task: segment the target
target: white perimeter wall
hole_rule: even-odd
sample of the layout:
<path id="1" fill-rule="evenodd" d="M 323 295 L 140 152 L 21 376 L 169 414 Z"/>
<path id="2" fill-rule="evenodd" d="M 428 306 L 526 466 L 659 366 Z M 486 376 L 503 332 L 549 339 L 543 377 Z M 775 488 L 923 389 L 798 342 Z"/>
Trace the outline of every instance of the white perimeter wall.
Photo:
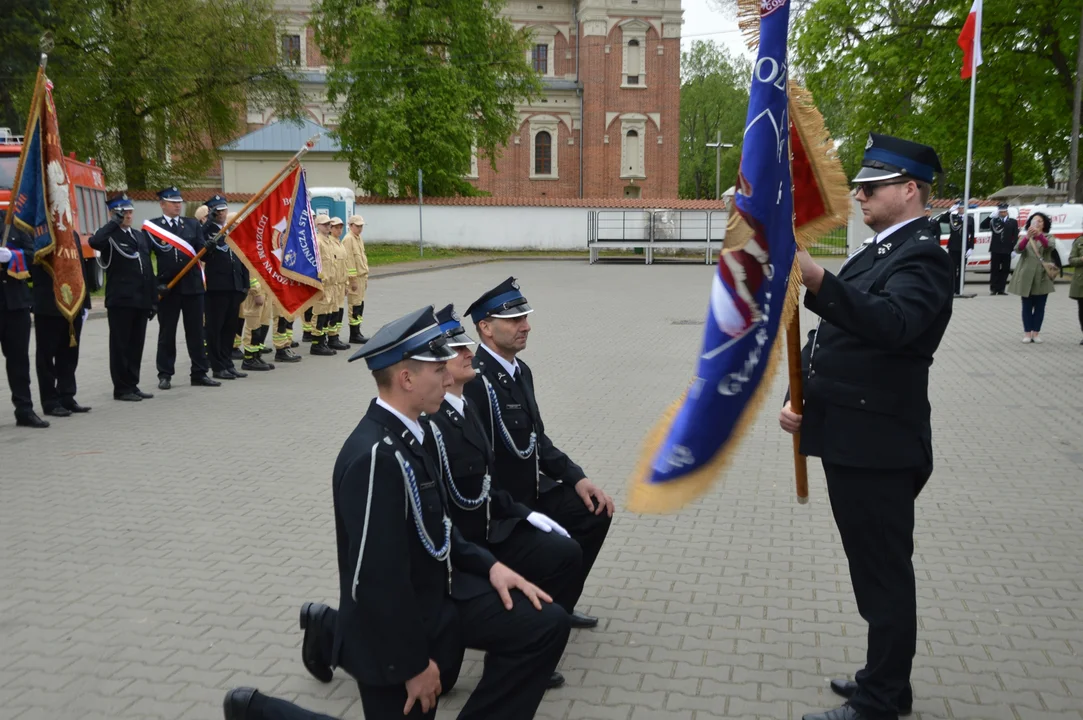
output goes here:
<path id="1" fill-rule="evenodd" d="M 365 218 L 364 238 L 369 242 L 409 243 L 416 244 L 423 235 L 425 245 L 488 249 L 586 250 L 588 208 L 471 206 L 428 205 L 423 208 L 420 229 L 418 205 L 380 204 L 369 205 L 358 203 L 355 210 Z"/>

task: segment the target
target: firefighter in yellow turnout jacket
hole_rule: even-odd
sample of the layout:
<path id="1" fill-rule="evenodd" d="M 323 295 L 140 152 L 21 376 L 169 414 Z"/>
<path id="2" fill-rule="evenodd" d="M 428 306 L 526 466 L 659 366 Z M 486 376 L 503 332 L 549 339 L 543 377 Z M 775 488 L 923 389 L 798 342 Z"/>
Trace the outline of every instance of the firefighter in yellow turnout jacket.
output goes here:
<path id="1" fill-rule="evenodd" d="M 319 213 L 316 218 L 316 237 L 321 266 L 320 279 L 324 287 L 313 306 L 313 317 L 315 321 L 311 332 L 312 338 L 310 354 L 320 356 L 333 356 L 343 343 L 337 342 L 333 345 L 329 338 L 333 315 L 339 306 L 336 296 L 344 293 L 344 275 L 341 280 L 338 276 L 339 263 L 335 256 L 342 252 L 340 242 L 331 236 L 331 218 L 324 213 Z"/>
<path id="2" fill-rule="evenodd" d="M 364 344 L 368 340 L 361 332 L 361 328 L 369 270 L 362 234 L 365 219 L 360 215 L 354 215 L 349 218 L 348 232 L 343 239 L 343 246 L 347 254 L 348 292 L 347 297 L 350 314 L 349 324 L 350 328 L 349 343 Z"/>
<path id="3" fill-rule="evenodd" d="M 331 304 L 331 317 L 327 333 L 329 347 L 336 350 L 343 350 L 351 348 L 349 344 L 342 341 L 340 336 L 345 314 L 345 304 L 349 278 L 348 273 L 349 262 L 347 249 L 343 246 L 343 230 L 344 224 L 341 218 L 333 216 L 331 224 L 331 237 L 333 241 L 334 259 L 335 264 L 334 273 L 336 288 Z"/>

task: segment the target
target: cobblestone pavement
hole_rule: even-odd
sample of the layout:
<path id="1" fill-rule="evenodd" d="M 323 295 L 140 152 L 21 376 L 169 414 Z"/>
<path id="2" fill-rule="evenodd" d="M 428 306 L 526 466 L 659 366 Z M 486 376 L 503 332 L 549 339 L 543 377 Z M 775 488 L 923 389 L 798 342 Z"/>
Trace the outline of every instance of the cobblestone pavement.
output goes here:
<path id="1" fill-rule="evenodd" d="M 356 688 L 341 671 L 330 686 L 311 680 L 300 663 L 297 612 L 303 600 L 337 601 L 337 584 L 329 476 L 336 452 L 375 391 L 362 366 L 337 358 L 313 358 L 216 389 L 154 390 L 153 327 L 142 376 L 157 398 L 135 405 L 112 402 L 108 380 L 106 322 L 92 318 L 84 334 L 78 400 L 95 408 L 89 416 L 55 419 L 50 431 L 19 430 L 5 410 L 0 421 L 0 719 L 220 718 L 224 690 L 247 684 L 344 718 L 362 717 Z M 1049 301 L 1043 345 L 1022 345 L 1018 298 L 989 296 L 975 283 L 976 298 L 960 301 L 933 371 L 936 472 L 917 503 L 916 559 L 921 623 L 914 672 L 916 719 L 1083 719 L 1083 354 L 1074 306 L 1063 285 Z M 811 463 L 811 504 L 799 507 L 793 500 L 790 440 L 778 430 L 773 402 L 754 426 L 727 478 L 708 496 L 675 516 L 619 516 L 585 593 L 585 608 L 603 618 L 599 630 L 574 632 L 561 666 L 569 684 L 547 695 L 539 717 L 621 719 L 791 718 L 835 703 L 826 679 L 852 673 L 863 661 L 865 626 L 856 613 L 843 552 L 828 508 L 822 470 Z M 370 286 L 366 331 L 425 302 L 467 304 L 483 290 L 514 273 L 536 310 L 527 358 L 535 370 L 542 406 L 555 440 L 620 499 L 646 429 L 687 383 L 699 345 L 711 269 L 700 265 L 511 262 L 377 279 Z M 473 654 L 460 687 L 444 700 L 439 718 L 452 718 L 481 671 Z M 780 373 L 773 391 L 781 399 L 784 379 Z"/>

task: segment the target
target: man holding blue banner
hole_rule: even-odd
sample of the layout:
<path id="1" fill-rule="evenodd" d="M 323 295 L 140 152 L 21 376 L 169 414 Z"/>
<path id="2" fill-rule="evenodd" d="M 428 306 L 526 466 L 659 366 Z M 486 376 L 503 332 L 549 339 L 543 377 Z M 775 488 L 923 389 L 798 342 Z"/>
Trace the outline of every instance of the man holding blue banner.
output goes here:
<path id="1" fill-rule="evenodd" d="M 822 458 L 832 510 L 847 557 L 859 613 L 869 623 L 867 661 L 853 681 L 832 680 L 831 689 L 849 701 L 838 709 L 804 716 L 804 720 L 893 720 L 912 711 L 911 667 L 916 645 L 916 590 L 912 556 L 916 498 L 933 471 L 928 387 L 929 369 L 952 314 L 952 261 L 939 245 L 939 228 L 923 215 L 935 173 L 943 170 L 932 147 L 874 133 L 868 139 L 862 168 L 853 183 L 865 222 L 877 234 L 845 262 L 837 276 L 826 271 L 805 252 L 798 253 L 806 307 L 822 318 L 803 351 L 805 405 L 803 415 L 795 415 L 787 402 L 779 421 L 785 431 L 800 434 L 801 454 Z"/>

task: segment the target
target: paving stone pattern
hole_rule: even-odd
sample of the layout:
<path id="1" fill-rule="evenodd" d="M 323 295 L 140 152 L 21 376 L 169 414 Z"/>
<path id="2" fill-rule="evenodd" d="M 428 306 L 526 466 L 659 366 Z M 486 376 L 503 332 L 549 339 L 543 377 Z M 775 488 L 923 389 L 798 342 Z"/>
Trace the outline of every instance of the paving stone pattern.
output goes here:
<path id="1" fill-rule="evenodd" d="M 89 416 L 55 419 L 49 431 L 20 430 L 6 411 L 0 420 L 0 719 L 220 719 L 220 701 L 227 688 L 247 684 L 344 718 L 362 717 L 356 686 L 340 671 L 330 686 L 309 678 L 299 659 L 298 607 L 304 600 L 338 601 L 330 474 L 339 447 L 375 392 L 361 364 L 317 357 L 214 389 L 188 387 L 183 347 L 175 390 L 154 389 L 154 324 L 149 335 L 142 385 L 158 397 L 136 405 L 111 401 L 105 319 L 91 319 L 84 334 L 78 400 L 95 408 Z M 918 501 L 916 545 L 920 624 L 914 679 L 917 719 L 1083 719 L 1083 357 L 1075 307 L 1062 284 L 1049 301 L 1043 345 L 1022 345 L 1018 297 L 990 297 L 974 283 L 978 298 L 956 302 L 956 313 L 933 370 L 936 472 Z M 585 592 L 584 606 L 603 619 L 597 631 L 574 631 L 561 666 L 569 684 L 548 694 L 538 716 L 549 719 L 631 719 L 790 718 L 836 704 L 826 680 L 855 671 L 863 661 L 865 626 L 856 612 L 844 557 L 827 501 L 822 469 L 810 462 L 811 504 L 799 507 L 793 499 L 790 439 L 777 428 L 775 402 L 767 405 L 728 473 L 711 494 L 675 516 L 619 515 Z M 365 331 L 425 303 L 457 302 L 461 310 L 484 290 L 513 273 L 536 309 L 527 359 L 536 372 L 540 402 L 554 439 L 621 501 L 645 431 L 688 382 L 700 341 L 711 268 L 699 265 L 506 262 L 376 279 L 370 284 Z M 461 686 L 443 700 L 439 718 L 452 718 L 480 674 L 480 657 L 471 653 Z M 772 391 L 781 399 L 785 380 L 780 372 Z"/>

